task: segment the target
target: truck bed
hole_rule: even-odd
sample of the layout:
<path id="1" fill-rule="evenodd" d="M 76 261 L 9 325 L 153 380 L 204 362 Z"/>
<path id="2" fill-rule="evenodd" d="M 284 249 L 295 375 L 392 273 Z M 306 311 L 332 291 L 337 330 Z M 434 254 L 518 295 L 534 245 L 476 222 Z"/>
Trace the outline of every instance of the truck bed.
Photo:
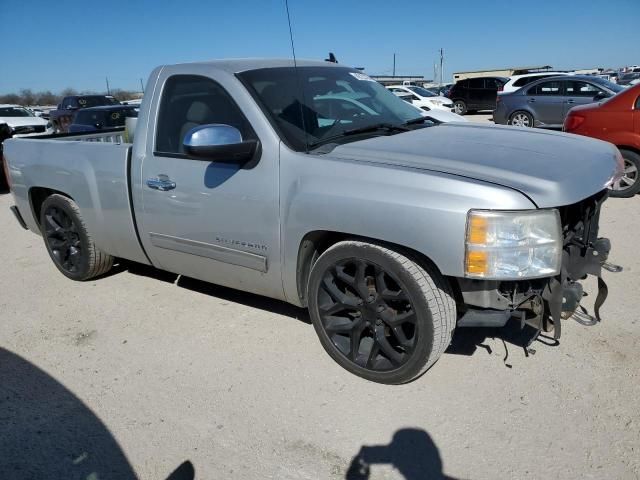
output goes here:
<path id="1" fill-rule="evenodd" d="M 110 253 L 144 263 L 149 263 L 140 246 L 133 216 L 131 188 L 129 181 L 132 144 L 122 142 L 125 133 L 124 129 L 115 129 L 98 133 L 60 134 L 7 140 L 4 145 L 5 155 L 12 177 L 12 190 L 18 207 L 29 229 L 40 234 L 39 220 L 33 210 L 31 200 L 38 189 L 44 189 L 63 192 L 73 199 L 79 207 L 89 231 L 94 235 L 97 246 Z"/>

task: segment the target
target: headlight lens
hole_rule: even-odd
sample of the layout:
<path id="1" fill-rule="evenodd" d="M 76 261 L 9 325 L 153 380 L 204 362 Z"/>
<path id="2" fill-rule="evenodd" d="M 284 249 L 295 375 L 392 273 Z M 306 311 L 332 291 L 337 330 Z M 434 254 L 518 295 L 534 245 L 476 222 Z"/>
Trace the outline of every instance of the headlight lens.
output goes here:
<path id="1" fill-rule="evenodd" d="M 610 188 L 620 180 L 624 175 L 624 159 L 619 151 L 616 147 L 615 157 L 616 163 L 616 167 L 613 176 L 609 179 L 605 185 L 605 188 Z"/>
<path id="2" fill-rule="evenodd" d="M 52 128 L 52 123 L 50 121 L 46 124 L 46 128 L 47 130 Z"/>
<path id="3" fill-rule="evenodd" d="M 562 238 L 559 212 L 554 210 L 510 211 L 487 211 L 473 210 L 468 213 L 466 237 L 465 276 L 473 278 L 511 280 L 554 276 L 560 272 L 562 253 Z"/>

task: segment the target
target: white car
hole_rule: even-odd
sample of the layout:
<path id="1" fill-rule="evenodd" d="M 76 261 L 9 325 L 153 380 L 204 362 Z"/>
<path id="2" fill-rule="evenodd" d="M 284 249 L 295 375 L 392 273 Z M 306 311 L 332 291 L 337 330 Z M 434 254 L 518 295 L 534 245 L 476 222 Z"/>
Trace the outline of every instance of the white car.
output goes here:
<path id="1" fill-rule="evenodd" d="M 540 72 L 536 73 L 533 73 L 518 75 L 511 76 L 506 84 L 504 84 L 503 89 L 498 92 L 500 93 L 508 93 L 513 92 L 536 80 L 543 79 L 541 78 L 556 76 L 571 75 L 570 73 L 564 72 Z"/>
<path id="2" fill-rule="evenodd" d="M 354 118 L 363 115 L 368 115 L 375 116 L 379 114 L 366 104 L 372 100 L 368 95 L 349 92 L 339 92 L 339 93 L 317 96 L 313 100 L 315 109 L 321 114 L 318 120 L 320 127 L 329 126 L 338 121 L 343 124 L 353 122 Z M 416 110 L 416 118 L 420 115 L 432 118 L 442 123 L 453 122 L 467 122 L 467 119 L 448 110 L 442 110 L 434 109 L 427 111 L 416 106 L 410 101 L 408 93 L 397 93 L 396 95 L 411 104 Z"/>
<path id="3" fill-rule="evenodd" d="M 453 111 L 453 104 L 452 100 L 446 97 L 438 95 L 422 87 L 409 85 L 393 85 L 385 87 L 396 95 L 402 94 L 404 100 L 407 94 L 412 95 L 411 99 L 411 103 L 417 107 L 427 111 L 434 110 Z"/>
<path id="4" fill-rule="evenodd" d="M 22 137 L 47 134 L 53 134 L 54 132 L 51 122 L 43 118 L 37 116 L 30 110 L 19 105 L 9 104 L 0 104 L 0 123 L 6 123 L 12 129 L 13 137 Z"/>

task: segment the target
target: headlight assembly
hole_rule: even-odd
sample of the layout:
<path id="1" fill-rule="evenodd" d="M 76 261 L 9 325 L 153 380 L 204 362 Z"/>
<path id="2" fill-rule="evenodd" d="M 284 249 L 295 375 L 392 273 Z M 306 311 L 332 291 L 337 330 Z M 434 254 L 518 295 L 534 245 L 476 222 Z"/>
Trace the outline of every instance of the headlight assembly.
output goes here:
<path id="1" fill-rule="evenodd" d="M 474 278 L 508 280 L 549 277 L 559 274 L 562 260 L 562 236 L 559 212 L 554 209 L 548 210 L 514 211 L 492 211 L 472 210 L 468 213 L 465 248 L 465 277 Z"/>

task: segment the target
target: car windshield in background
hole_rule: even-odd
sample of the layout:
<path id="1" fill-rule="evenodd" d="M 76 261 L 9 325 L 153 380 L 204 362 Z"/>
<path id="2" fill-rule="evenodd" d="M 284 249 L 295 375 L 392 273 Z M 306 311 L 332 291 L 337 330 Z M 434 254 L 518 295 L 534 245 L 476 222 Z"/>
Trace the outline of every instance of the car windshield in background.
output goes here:
<path id="1" fill-rule="evenodd" d="M 439 96 L 424 88 L 420 87 L 413 86 L 409 86 L 408 89 L 421 96 L 422 97 L 432 97 Z"/>
<path id="2" fill-rule="evenodd" d="M 400 126 L 405 122 L 420 116 L 420 112 L 363 73 L 348 68 L 306 67 L 280 67 L 246 71 L 238 74 L 250 92 L 261 106 L 284 141 L 293 149 L 299 151 L 324 143 L 346 141 L 351 132 L 384 124 L 386 128 L 390 126 Z M 359 136 L 353 140 L 363 138 Z"/>
<path id="3" fill-rule="evenodd" d="M 27 109 L 20 107 L 0 107 L 0 117 L 34 117 L 35 115 Z"/>
<path id="4" fill-rule="evenodd" d="M 602 78 L 593 76 L 590 80 L 599 85 L 604 87 L 613 92 L 617 93 L 622 91 L 626 89 L 623 86 L 619 85 Z"/>
<path id="5" fill-rule="evenodd" d="M 112 97 L 96 96 L 88 96 L 84 97 L 78 97 L 78 105 L 82 108 L 88 108 L 92 107 L 119 104 L 119 102 Z"/>

